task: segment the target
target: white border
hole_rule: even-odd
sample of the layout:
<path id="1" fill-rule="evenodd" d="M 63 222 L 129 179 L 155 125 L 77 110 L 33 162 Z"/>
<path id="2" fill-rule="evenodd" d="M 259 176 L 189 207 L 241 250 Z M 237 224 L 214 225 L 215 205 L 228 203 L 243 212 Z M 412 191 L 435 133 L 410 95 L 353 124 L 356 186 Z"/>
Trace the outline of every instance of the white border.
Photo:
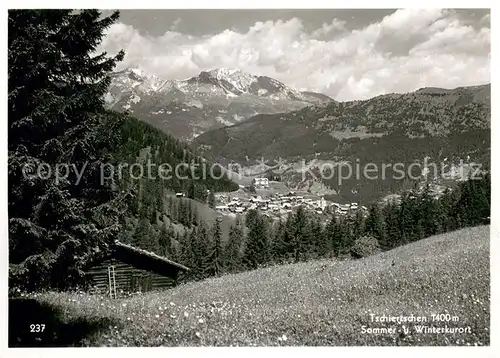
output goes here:
<path id="1" fill-rule="evenodd" d="M 8 8 L 83 8 L 128 9 L 315 9 L 368 9 L 423 8 L 490 8 L 497 2 L 493 0 L 434 0 L 406 1 L 384 0 L 375 1 L 365 0 L 351 0 L 347 1 L 331 0 L 293 0 L 283 1 L 255 0 L 249 1 L 219 0 L 215 1 L 195 0 L 186 0 L 178 1 L 166 0 L 162 1 L 158 0 L 144 0 L 140 2 L 140 8 L 136 1 L 128 0 L 109 0 L 104 2 L 96 0 L 83 1 L 79 0 L 70 2 L 62 0 L 39 1 L 33 0 L 18 0 L 11 4 Z"/>
<path id="2" fill-rule="evenodd" d="M 205 356 L 221 358 L 226 357 L 234 357 L 235 353 L 242 357 L 253 357 L 257 355 L 301 355 L 314 355 L 331 357 L 338 354 L 371 356 L 378 353 L 388 357 L 398 357 L 402 354 L 409 357 L 433 354 L 468 358 L 472 356 L 493 357 L 495 352 L 500 353 L 499 317 L 500 289 L 498 277 L 495 273 L 500 272 L 499 251 L 500 227 L 498 219 L 500 193 L 498 185 L 492 186 L 491 245 L 491 328 L 490 347 L 426 347 L 404 348 L 404 353 L 392 347 L 380 348 L 376 347 L 316 348 L 301 347 L 291 348 L 170 348 L 91 348 L 82 349 L 62 348 L 38 348 L 7 349 L 7 290 L 8 246 L 7 183 L 7 98 L 5 90 L 1 104 L 5 119 L 0 127 L 0 138 L 5 138 L 2 142 L 0 178 L 1 187 L 0 198 L 1 225 L 0 258 L 3 268 L 0 272 L 0 357 L 7 357 L 80 357 L 118 355 L 125 357 L 135 357 L 141 354 L 160 356 L 171 355 L 177 357 L 192 357 Z M 270 9 L 285 8 L 292 9 L 325 8 L 419 8 L 423 7 L 446 8 L 491 8 L 492 17 L 496 18 L 496 1 L 479 0 L 471 1 L 460 0 L 404 1 L 381 0 L 377 1 L 361 0 L 340 1 L 324 0 L 290 0 L 283 2 L 264 0 L 254 0 L 243 3 L 232 0 L 220 0 L 216 2 L 204 0 L 158 1 L 144 0 L 140 2 L 128 0 L 88 1 L 31 1 L 19 0 L 8 5 L 0 18 L 1 26 L 2 48 L 5 52 L 1 58 L 3 70 L 0 74 L 5 87 L 7 83 L 7 8 L 87 8 L 134 9 L 139 3 L 142 9 L 158 9 L 162 8 L 183 9 L 193 8 L 212 9 Z M 500 133 L 500 123 L 497 123 L 497 105 L 500 99 L 496 90 L 496 85 L 492 83 L 492 119 L 491 123 L 492 137 L 492 170 L 494 180 L 499 172 L 499 143 L 494 140 Z M 498 48 L 495 42 L 497 27 L 494 20 L 491 20 L 492 39 L 491 64 L 499 63 Z M 495 66 L 491 66 L 492 82 L 498 71 Z"/>

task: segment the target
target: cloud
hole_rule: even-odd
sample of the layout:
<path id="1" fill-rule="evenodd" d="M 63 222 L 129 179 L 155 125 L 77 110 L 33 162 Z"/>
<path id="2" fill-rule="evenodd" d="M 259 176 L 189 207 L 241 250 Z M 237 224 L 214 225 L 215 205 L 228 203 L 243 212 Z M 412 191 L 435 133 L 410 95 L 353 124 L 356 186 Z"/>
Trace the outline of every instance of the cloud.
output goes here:
<path id="1" fill-rule="evenodd" d="M 346 22 L 334 18 L 330 24 L 325 23 L 319 28 L 315 30 L 311 33 L 311 38 L 320 38 L 328 35 L 336 31 L 345 31 L 345 26 Z"/>
<path id="2" fill-rule="evenodd" d="M 181 18 L 176 18 L 178 19 L 174 20 L 172 24 L 169 28 L 170 31 L 174 31 L 177 30 L 178 26 L 182 20 Z"/>
<path id="3" fill-rule="evenodd" d="M 239 68 L 253 74 L 270 76 L 296 88 L 304 88 L 325 93 L 339 100 L 363 99 L 390 92 L 406 92 L 427 86 L 450 88 L 467 85 L 473 85 L 490 81 L 490 30 L 485 20 L 479 21 L 475 27 L 462 21 L 453 11 L 436 9 L 405 9 L 399 10 L 365 27 L 348 31 L 343 20 L 336 19 L 308 32 L 301 19 L 256 22 L 244 33 L 226 30 L 214 35 L 196 36 L 187 35 L 176 31 L 181 19 L 176 20 L 164 35 L 155 37 L 140 34 L 138 30 L 121 22 L 111 26 L 100 48 L 112 54 L 123 48 L 127 52 L 121 67 L 138 67 L 162 77 L 183 79 L 197 74 L 202 70 L 220 67 Z"/>

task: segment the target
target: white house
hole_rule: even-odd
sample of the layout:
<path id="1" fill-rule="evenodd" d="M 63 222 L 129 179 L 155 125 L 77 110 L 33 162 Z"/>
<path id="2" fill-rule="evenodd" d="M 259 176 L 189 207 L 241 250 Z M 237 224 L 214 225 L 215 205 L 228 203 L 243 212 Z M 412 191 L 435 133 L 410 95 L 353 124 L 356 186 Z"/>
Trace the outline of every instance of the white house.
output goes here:
<path id="1" fill-rule="evenodd" d="M 269 179 L 267 178 L 254 178 L 253 181 L 253 185 L 258 188 L 269 188 Z"/>
<path id="2" fill-rule="evenodd" d="M 321 197 L 320 201 L 319 199 L 317 203 L 318 208 L 321 208 L 319 209 L 324 210 L 326 207 L 326 199 L 325 201 L 324 197 Z"/>

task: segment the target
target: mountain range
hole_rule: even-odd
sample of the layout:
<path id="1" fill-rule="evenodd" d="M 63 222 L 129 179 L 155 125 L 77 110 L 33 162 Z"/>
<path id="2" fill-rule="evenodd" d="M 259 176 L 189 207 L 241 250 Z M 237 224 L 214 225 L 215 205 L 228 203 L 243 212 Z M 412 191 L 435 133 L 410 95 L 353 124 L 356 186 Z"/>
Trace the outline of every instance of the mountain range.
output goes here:
<path id="1" fill-rule="evenodd" d="M 472 131 L 489 130 L 491 116 L 490 93 L 490 84 L 480 86 L 462 87 L 451 90 L 435 88 L 423 88 L 411 93 L 383 95 L 367 100 L 344 102 L 332 102 L 325 106 L 312 106 L 300 110 L 277 114 L 259 114 L 241 123 L 210 131 L 196 138 L 195 144 L 209 149 L 212 155 L 240 161 L 263 156 L 269 158 L 301 156 L 323 153 L 336 153 L 341 142 L 356 142 L 361 139 L 371 138 L 370 141 L 397 136 L 409 139 L 436 138 L 446 138 Z"/>
<path id="2" fill-rule="evenodd" d="M 491 89 L 489 84 L 451 89 L 424 87 L 413 92 L 384 94 L 367 100 L 339 102 L 321 93 L 298 91 L 270 77 L 252 75 L 240 70 L 220 68 L 201 72 L 196 76 L 183 80 L 162 79 L 139 69 L 129 68 L 112 74 L 112 82 L 105 101 L 114 110 L 130 112 L 136 117 L 181 140 L 186 141 L 207 159 L 227 165 L 237 163 L 249 176 L 260 175 L 279 177 L 291 188 L 300 189 L 335 195 L 346 193 L 350 200 L 368 201 L 385 194 L 398 192 L 401 188 L 412 184 L 390 180 L 380 181 L 346 180 L 341 184 L 334 178 L 323 180 L 303 176 L 304 161 L 308 170 L 318 170 L 319 163 L 403 163 L 407 165 L 427 157 L 436 162 L 448 159 L 447 170 L 455 170 L 451 166 L 465 159 L 490 167 L 490 153 Z M 271 164 L 262 166 L 262 157 Z"/>
<path id="3" fill-rule="evenodd" d="M 114 110 L 130 112 L 136 117 L 185 141 L 190 141 L 200 134 L 209 130 L 239 123 L 255 115 L 288 112 L 314 105 L 319 106 L 334 102 L 332 98 L 320 93 L 298 91 L 270 77 L 252 75 L 237 69 L 220 68 L 202 72 L 198 75 L 184 80 L 173 80 L 163 79 L 136 68 L 128 68 L 121 71 L 113 73 L 110 87 L 105 99 L 108 106 Z"/>
<path id="4" fill-rule="evenodd" d="M 339 182 L 339 173 L 324 175 L 322 180 L 317 180 L 317 176 L 304 176 L 305 169 L 309 173 L 317 171 L 322 167 L 342 163 L 351 165 L 373 163 L 379 168 L 385 164 L 393 165 L 397 163 L 408 167 L 413 163 L 422 163 L 425 157 L 434 163 L 445 163 L 442 170 L 447 173 L 460 171 L 463 166 L 479 162 L 484 169 L 490 167 L 490 125 L 491 119 L 490 84 L 452 89 L 423 88 L 411 93 L 382 95 L 366 100 L 343 102 L 332 102 L 325 106 L 313 106 L 286 113 L 257 115 L 241 123 L 209 131 L 197 137 L 193 142 L 205 157 L 228 165 L 237 163 L 246 175 L 279 176 L 289 187 L 313 191 L 320 181 L 332 190 L 318 189 L 324 193 L 343 196 L 345 200 L 364 202 L 416 185 L 412 180 L 392 180 L 390 168 L 386 180 L 372 180 L 352 176 Z M 263 158 L 268 164 L 262 166 Z"/>

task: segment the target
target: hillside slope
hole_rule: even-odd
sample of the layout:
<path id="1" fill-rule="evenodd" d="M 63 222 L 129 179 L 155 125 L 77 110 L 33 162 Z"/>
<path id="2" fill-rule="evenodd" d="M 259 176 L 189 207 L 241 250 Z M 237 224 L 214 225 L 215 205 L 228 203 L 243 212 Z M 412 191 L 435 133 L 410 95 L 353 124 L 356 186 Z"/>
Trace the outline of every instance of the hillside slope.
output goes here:
<path id="1" fill-rule="evenodd" d="M 267 158 L 287 158 L 298 155 L 305 156 L 317 153 L 329 153 L 333 155 L 343 155 L 343 143 L 359 141 L 365 139 L 372 141 L 378 138 L 386 139 L 401 137 L 408 139 L 429 138 L 442 138 L 474 131 L 489 130 L 491 117 L 490 85 L 450 89 L 421 89 L 412 93 L 383 95 L 368 100 L 347 102 L 334 102 L 325 107 L 309 107 L 295 112 L 255 116 L 239 124 L 207 132 L 196 139 L 195 144 L 204 146 L 210 154 L 243 162 L 246 157 L 253 159 L 263 156 Z"/>
<path id="2" fill-rule="evenodd" d="M 168 291 L 148 294 L 122 300 L 112 300 L 84 295 L 56 294 L 44 294 L 36 299 L 40 302 L 54 305 L 67 311 L 66 319 L 97 318 L 111 320 L 115 325 L 85 340 L 83 344 L 95 346 L 124 346 L 273 345 L 489 345 L 490 310 L 489 225 L 461 230 L 429 238 L 357 261 L 342 261 L 326 260 L 267 268 L 183 285 Z M 470 333 L 419 333 L 415 331 L 417 323 L 402 323 L 411 329 L 407 334 L 398 323 L 372 323 L 370 314 L 394 316 L 425 316 L 428 320 L 424 325 L 438 327 L 470 327 Z M 393 327 L 402 332 L 376 334 L 362 333 L 363 328 Z M 432 314 L 449 314 L 450 322 L 432 322 Z"/>
<path id="3" fill-rule="evenodd" d="M 131 192 L 126 215 L 125 229 L 119 233 L 119 238 L 122 242 L 163 255 L 170 256 L 171 252 L 167 254 L 169 244 L 164 239 L 166 235 L 165 230 L 183 234 L 186 228 L 192 228 L 196 217 L 211 226 L 217 216 L 216 212 L 208 207 L 207 202 L 208 192 L 231 191 L 238 189 L 238 185 L 219 173 L 217 168 L 213 169 L 214 175 L 203 175 L 203 170 L 209 173 L 210 164 L 198 157 L 187 145 L 154 127 L 135 118 L 114 112 L 109 112 L 110 120 L 123 120 L 120 128 L 122 140 L 111 154 L 115 158 L 116 164 L 113 168 L 114 176 L 112 183 L 117 185 L 120 189 Z M 175 197 L 176 192 L 182 192 L 187 196 L 183 200 L 183 210 L 180 210 L 180 202 Z M 176 209 L 171 211 L 167 204 L 167 198 L 174 195 Z M 222 226 L 225 238 L 232 221 L 227 217 Z"/>
<path id="4" fill-rule="evenodd" d="M 236 125 L 209 131 L 196 138 L 193 143 L 202 151 L 204 156 L 223 163 L 236 162 L 241 166 L 260 175 L 263 171 L 261 159 L 271 164 L 279 159 L 280 166 L 268 164 L 266 168 L 274 175 L 280 175 L 289 187 L 297 189 L 309 189 L 316 178 L 302 175 L 305 161 L 311 170 L 320 170 L 322 164 L 335 165 L 349 162 L 353 168 L 359 162 L 361 169 L 368 163 L 373 163 L 379 167 L 378 177 L 384 175 L 379 171 L 383 163 L 402 163 L 406 167 L 429 156 L 431 162 L 440 164 L 447 160 L 447 165 L 460 165 L 460 160 L 482 164 L 484 169 L 490 165 L 490 123 L 491 119 L 490 84 L 452 89 L 424 88 L 411 93 L 382 95 L 368 100 L 347 102 L 335 102 L 323 107 L 310 107 L 289 113 L 258 115 Z M 404 183 L 391 180 L 393 171 L 389 168 L 386 180 L 367 180 L 363 177 L 339 182 L 339 170 L 333 174 L 324 173 L 324 182 L 337 192 L 357 193 L 346 200 L 359 202 L 377 199 L 374 194 L 383 196 L 398 191 Z M 448 172 L 453 169 L 449 166 L 443 169 Z"/>

